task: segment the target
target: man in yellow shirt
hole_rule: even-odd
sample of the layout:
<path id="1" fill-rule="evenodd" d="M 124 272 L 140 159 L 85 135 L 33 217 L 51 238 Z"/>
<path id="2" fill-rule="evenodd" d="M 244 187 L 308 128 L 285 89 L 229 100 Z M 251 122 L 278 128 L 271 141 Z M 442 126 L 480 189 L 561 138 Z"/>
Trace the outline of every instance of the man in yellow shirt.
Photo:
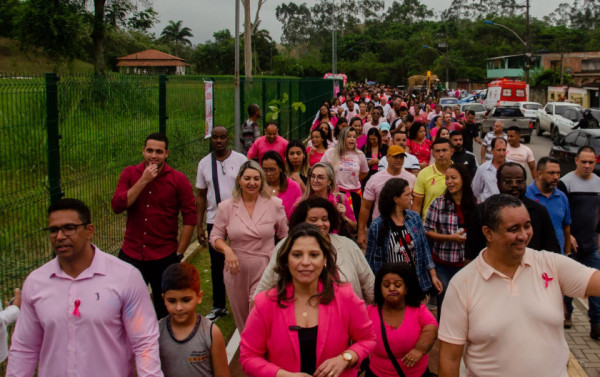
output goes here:
<path id="1" fill-rule="evenodd" d="M 424 221 L 428 209 L 433 200 L 444 194 L 446 189 L 445 178 L 445 171 L 452 162 L 450 158 L 452 154 L 452 148 L 449 140 L 445 138 L 438 138 L 433 142 L 432 149 L 432 153 L 435 160 L 435 163 L 421 170 L 418 175 L 413 191 L 413 201 L 412 210 L 419 212 Z"/>

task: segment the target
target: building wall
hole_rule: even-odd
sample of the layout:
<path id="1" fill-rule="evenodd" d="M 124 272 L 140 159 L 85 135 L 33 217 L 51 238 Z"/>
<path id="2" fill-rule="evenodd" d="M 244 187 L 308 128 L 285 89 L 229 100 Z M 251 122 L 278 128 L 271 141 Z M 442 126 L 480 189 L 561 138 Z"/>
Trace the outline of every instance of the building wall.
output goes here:
<path id="1" fill-rule="evenodd" d="M 572 73 L 580 73 L 582 69 L 582 60 L 593 59 L 600 59 L 600 52 L 575 52 L 573 53 L 563 53 L 563 65 L 565 69 L 569 67 L 572 71 Z M 546 69 L 560 69 L 561 53 L 546 53 L 542 55 L 542 66 Z"/>

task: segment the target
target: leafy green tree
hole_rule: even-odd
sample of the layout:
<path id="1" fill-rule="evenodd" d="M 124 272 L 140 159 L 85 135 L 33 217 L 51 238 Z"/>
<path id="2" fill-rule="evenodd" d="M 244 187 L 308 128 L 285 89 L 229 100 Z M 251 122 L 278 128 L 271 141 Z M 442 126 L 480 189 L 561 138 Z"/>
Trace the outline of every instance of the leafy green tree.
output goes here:
<path id="1" fill-rule="evenodd" d="M 42 47 L 45 53 L 58 62 L 63 59 L 71 60 L 80 54 L 79 41 L 82 29 L 82 19 L 84 10 L 82 6 L 76 2 L 65 0 L 28 0 L 22 4 L 22 10 L 17 20 L 19 39 L 23 47 Z"/>
<path id="2" fill-rule="evenodd" d="M 17 37 L 14 26 L 15 21 L 18 17 L 22 5 L 21 1 L 17 0 L 2 0 L 0 3 L 0 36 L 9 37 Z"/>
<path id="3" fill-rule="evenodd" d="M 161 34 L 161 38 L 165 41 L 175 43 L 175 55 L 179 54 L 179 45 L 191 45 L 191 41 L 187 37 L 193 37 L 190 27 L 182 27 L 182 20 L 175 22 L 171 20 L 167 26 L 163 30 Z"/>
<path id="4" fill-rule="evenodd" d="M 296 45 L 307 42 L 310 37 L 310 24 L 311 12 L 305 2 L 299 5 L 293 2 L 288 3 L 283 3 L 276 7 L 276 17 L 282 24 L 282 42 L 291 45 Z"/>

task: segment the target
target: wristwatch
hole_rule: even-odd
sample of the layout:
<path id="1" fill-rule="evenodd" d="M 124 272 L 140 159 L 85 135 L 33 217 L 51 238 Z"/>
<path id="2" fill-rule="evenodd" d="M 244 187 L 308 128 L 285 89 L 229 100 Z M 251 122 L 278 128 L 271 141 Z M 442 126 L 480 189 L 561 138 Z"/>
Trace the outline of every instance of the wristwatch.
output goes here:
<path id="1" fill-rule="evenodd" d="M 342 353 L 342 358 L 349 364 L 351 364 L 353 360 L 353 358 L 352 354 L 346 351 Z"/>

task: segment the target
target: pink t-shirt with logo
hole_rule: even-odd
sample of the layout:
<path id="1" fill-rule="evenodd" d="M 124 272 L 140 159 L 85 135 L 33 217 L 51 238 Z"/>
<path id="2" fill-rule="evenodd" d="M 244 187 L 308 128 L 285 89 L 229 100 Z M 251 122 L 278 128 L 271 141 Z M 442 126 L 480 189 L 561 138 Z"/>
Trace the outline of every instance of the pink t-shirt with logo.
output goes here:
<path id="1" fill-rule="evenodd" d="M 342 156 L 340 156 L 339 160 L 333 168 L 336 176 L 336 183 L 341 190 L 347 190 L 352 191 L 359 190 L 361 187 L 359 176 L 360 173 L 368 173 L 369 169 L 365 155 L 360 151 L 348 151 Z M 336 149 L 328 149 L 322 157 L 321 162 L 331 163 L 333 156 L 337 151 Z"/>

